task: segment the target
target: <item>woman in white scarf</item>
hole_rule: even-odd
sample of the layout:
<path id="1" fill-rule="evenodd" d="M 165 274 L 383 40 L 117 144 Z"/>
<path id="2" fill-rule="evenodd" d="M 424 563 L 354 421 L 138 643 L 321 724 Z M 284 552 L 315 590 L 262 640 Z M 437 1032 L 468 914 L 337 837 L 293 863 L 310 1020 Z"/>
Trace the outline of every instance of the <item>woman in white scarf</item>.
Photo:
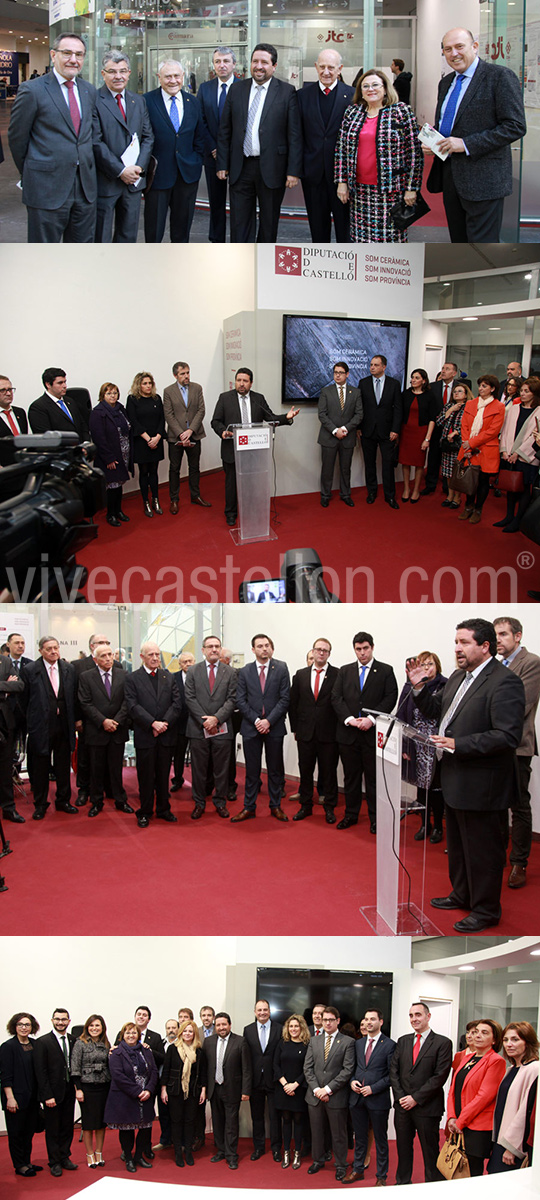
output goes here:
<path id="1" fill-rule="evenodd" d="M 505 413 L 505 407 L 497 398 L 499 382 L 496 376 L 486 373 L 478 378 L 479 395 L 465 405 L 461 426 L 462 443 L 458 455 L 458 462 L 466 458 L 473 467 L 479 468 L 478 480 L 475 494 L 467 497 L 465 510 L 459 515 L 458 520 L 469 520 L 470 524 L 480 523 L 483 505 L 489 493 L 489 476 L 497 473 L 499 466 L 499 434 L 503 424 Z"/>
<path id="2" fill-rule="evenodd" d="M 532 486 L 538 475 L 538 462 L 536 452 L 535 438 L 540 430 L 540 379 L 532 377 L 523 382 L 520 388 L 520 402 L 511 404 L 505 409 L 505 418 L 500 442 L 501 456 L 501 467 L 515 473 L 520 471 L 524 486 L 519 492 L 507 491 L 507 511 L 504 518 L 494 523 L 506 533 L 518 531 L 523 516 L 531 501 Z"/>
<path id="3" fill-rule="evenodd" d="M 184 1158 L 187 1165 L 195 1165 L 192 1151 L 195 1134 L 195 1122 L 198 1105 L 205 1103 L 207 1077 L 206 1062 L 197 1025 L 193 1020 L 182 1022 L 176 1041 L 167 1048 L 161 1081 L 161 1098 L 163 1103 L 169 1105 L 170 1118 L 176 1165 L 180 1167 L 184 1167 Z"/>

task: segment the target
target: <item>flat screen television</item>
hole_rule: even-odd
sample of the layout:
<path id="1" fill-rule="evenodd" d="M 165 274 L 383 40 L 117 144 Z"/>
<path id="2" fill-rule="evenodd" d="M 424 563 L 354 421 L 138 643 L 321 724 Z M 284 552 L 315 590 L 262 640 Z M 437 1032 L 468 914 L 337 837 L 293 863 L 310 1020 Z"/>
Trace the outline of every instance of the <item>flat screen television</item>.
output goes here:
<path id="1" fill-rule="evenodd" d="M 356 387 L 360 379 L 368 375 L 371 358 L 377 353 L 383 353 L 388 360 L 387 375 L 398 379 L 403 389 L 408 382 L 407 367 L 410 327 L 409 322 L 284 314 L 282 344 L 282 403 L 289 406 L 293 403 L 316 403 L 322 388 L 333 381 L 333 366 L 338 361 L 345 361 L 350 368 L 349 383 Z"/>
<path id="2" fill-rule="evenodd" d="M 309 1027 L 313 1005 L 319 1002 L 333 1005 L 340 1013 L 340 1026 L 352 1021 L 357 1028 L 367 1008 L 377 1008 L 384 1014 L 384 1031 L 389 1034 L 392 1009 L 393 973 L 361 970 L 342 971 L 317 968 L 297 968 L 259 967 L 257 971 L 257 999 L 266 999 L 270 1005 L 272 1019 L 282 1023 L 291 1013 L 298 1013 L 304 1016 Z"/>

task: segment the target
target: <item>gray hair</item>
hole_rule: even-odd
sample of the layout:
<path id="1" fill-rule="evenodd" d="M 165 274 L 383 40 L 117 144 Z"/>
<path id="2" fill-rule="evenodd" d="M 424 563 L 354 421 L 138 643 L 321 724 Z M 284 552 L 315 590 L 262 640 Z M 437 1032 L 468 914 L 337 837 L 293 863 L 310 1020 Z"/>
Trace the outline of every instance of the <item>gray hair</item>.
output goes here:
<path id="1" fill-rule="evenodd" d="M 104 68 L 108 62 L 119 63 L 124 61 L 131 71 L 131 62 L 129 56 L 125 52 L 109 50 L 104 53 L 102 59 L 102 68 Z"/>
<path id="2" fill-rule="evenodd" d="M 59 645 L 58 640 L 54 635 L 45 635 L 40 638 L 38 644 L 38 648 L 40 652 L 46 643 L 53 641 Z"/>
<path id="3" fill-rule="evenodd" d="M 178 67 L 185 73 L 184 67 L 182 63 L 177 60 L 166 59 L 161 61 L 158 65 L 157 72 L 159 76 L 162 70 L 165 66 L 173 66 Z"/>
<path id="4" fill-rule="evenodd" d="M 236 56 L 234 51 L 231 47 L 225 46 L 217 46 L 213 52 L 212 58 L 217 53 L 224 54 L 228 55 L 232 57 L 233 63 L 236 63 Z"/>
<path id="5" fill-rule="evenodd" d="M 86 41 L 80 34 L 73 31 L 66 31 L 59 34 L 55 39 L 52 45 L 51 49 L 55 51 L 58 50 L 63 40 L 71 38 L 79 40 L 83 46 L 86 54 L 87 46 Z"/>

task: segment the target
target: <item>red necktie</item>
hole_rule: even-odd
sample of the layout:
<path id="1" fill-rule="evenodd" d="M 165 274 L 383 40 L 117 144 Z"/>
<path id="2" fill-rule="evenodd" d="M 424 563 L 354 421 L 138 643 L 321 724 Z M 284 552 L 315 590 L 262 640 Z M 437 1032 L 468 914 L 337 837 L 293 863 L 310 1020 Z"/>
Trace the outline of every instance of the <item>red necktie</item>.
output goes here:
<path id="1" fill-rule="evenodd" d="M 446 405 L 448 398 L 448 386 L 450 386 L 446 383 L 445 382 L 444 387 L 443 405 Z"/>
<path id="2" fill-rule="evenodd" d="M 372 1053 L 373 1047 L 373 1043 L 374 1039 L 368 1039 L 368 1042 L 365 1053 L 365 1061 L 367 1067 Z"/>
<path id="3" fill-rule="evenodd" d="M 124 121 L 126 120 L 126 114 L 121 95 L 117 93 L 115 98 L 116 98 L 117 105 L 121 115 Z"/>
<path id="4" fill-rule="evenodd" d="M 316 701 L 319 693 L 320 677 L 321 673 L 322 673 L 323 669 L 316 669 L 316 675 L 314 689 L 314 697 Z"/>
<path id="5" fill-rule="evenodd" d="M 69 80 L 65 82 L 68 89 L 69 109 L 74 129 L 77 137 L 79 136 L 81 121 L 80 113 L 74 91 L 74 80 Z"/>
<path id="6" fill-rule="evenodd" d="M 327 95 L 328 95 L 331 89 L 328 87 L 327 86 L 324 90 L 324 94 Z"/>
<path id="7" fill-rule="evenodd" d="M 18 436 L 20 431 L 13 416 L 11 409 L 3 410 L 6 417 L 11 430 L 14 436 Z"/>
<path id="8" fill-rule="evenodd" d="M 261 690 L 264 694 L 265 686 L 265 669 L 264 667 L 260 667 L 260 682 Z"/>
<path id="9" fill-rule="evenodd" d="M 157 673 L 157 670 L 155 669 L 151 671 L 151 675 L 152 677 L 156 677 Z"/>
<path id="10" fill-rule="evenodd" d="M 413 1047 L 413 1051 L 412 1055 L 413 1065 L 415 1064 L 417 1059 L 420 1048 L 421 1034 L 417 1033 L 415 1036 L 416 1039 Z"/>
<path id="11" fill-rule="evenodd" d="M 211 694 L 212 694 L 215 682 L 215 666 L 211 664 L 209 672 L 209 689 Z"/>

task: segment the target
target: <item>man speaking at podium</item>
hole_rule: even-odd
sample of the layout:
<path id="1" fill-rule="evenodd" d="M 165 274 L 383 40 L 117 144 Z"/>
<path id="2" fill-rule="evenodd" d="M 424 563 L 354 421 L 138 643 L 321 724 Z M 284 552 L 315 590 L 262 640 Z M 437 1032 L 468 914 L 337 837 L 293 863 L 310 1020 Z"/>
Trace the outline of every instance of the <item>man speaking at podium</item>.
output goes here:
<path id="1" fill-rule="evenodd" d="M 242 367 L 235 374 L 235 390 L 221 393 L 218 399 L 211 424 L 215 432 L 222 440 L 221 455 L 225 476 L 225 517 L 229 526 L 235 526 L 237 518 L 237 500 L 236 473 L 234 455 L 234 430 L 232 426 L 257 424 L 265 421 L 273 424 L 290 425 L 299 412 L 298 408 L 291 407 L 286 415 L 277 415 L 270 410 L 264 395 L 251 391 L 253 373 L 251 369 Z"/>

